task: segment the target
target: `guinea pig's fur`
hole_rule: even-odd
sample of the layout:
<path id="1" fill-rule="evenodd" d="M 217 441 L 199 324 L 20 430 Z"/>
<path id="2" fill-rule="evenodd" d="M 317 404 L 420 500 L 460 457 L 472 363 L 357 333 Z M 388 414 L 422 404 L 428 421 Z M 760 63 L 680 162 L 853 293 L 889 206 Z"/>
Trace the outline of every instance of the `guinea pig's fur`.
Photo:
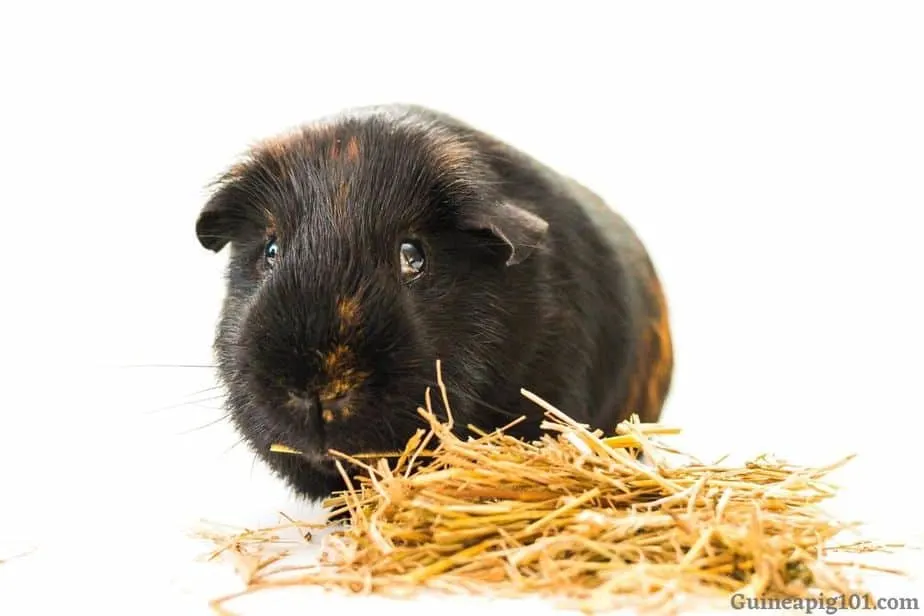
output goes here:
<path id="1" fill-rule="evenodd" d="M 657 421 L 670 388 L 674 362 L 665 296 L 645 248 L 624 220 L 592 192 L 508 145 L 446 114 L 414 105 L 381 105 L 348 110 L 260 143 L 221 177 L 195 225 L 202 246 L 216 252 L 230 246 L 226 297 L 216 335 L 215 351 L 232 421 L 248 444 L 282 480 L 307 499 L 321 499 L 344 485 L 327 451 L 354 453 L 401 450 L 415 430 L 426 426 L 415 410 L 424 403 L 425 388 L 435 386 L 435 361 L 439 359 L 455 424 L 461 432 L 468 423 L 487 431 L 506 425 L 522 414 L 529 418 L 510 431 L 518 437 L 538 438 L 543 410 L 519 392 L 528 389 L 578 421 L 609 431 L 633 412 L 644 421 Z M 413 260 L 417 269 L 403 270 L 401 245 L 408 240 L 419 250 Z M 274 442 L 300 450 L 303 456 L 268 451 Z"/>

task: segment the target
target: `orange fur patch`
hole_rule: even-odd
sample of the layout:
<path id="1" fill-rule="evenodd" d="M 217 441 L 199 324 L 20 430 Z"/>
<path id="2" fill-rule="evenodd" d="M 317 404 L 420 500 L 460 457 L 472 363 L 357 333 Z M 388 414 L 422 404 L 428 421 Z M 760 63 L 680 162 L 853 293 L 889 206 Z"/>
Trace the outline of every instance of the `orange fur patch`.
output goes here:
<path id="1" fill-rule="evenodd" d="M 351 162 L 357 161 L 359 157 L 360 151 L 358 139 L 354 136 L 348 140 L 346 151 L 347 151 L 347 160 Z"/>
<path id="2" fill-rule="evenodd" d="M 339 343 L 335 348 L 324 357 L 323 364 L 323 368 L 328 375 L 330 375 L 338 370 L 347 366 L 351 357 L 351 352 L 348 346 Z"/>
<path id="3" fill-rule="evenodd" d="M 342 397 L 357 387 L 364 380 L 354 371 L 350 370 L 344 372 L 338 377 L 330 380 L 327 385 L 323 388 L 319 394 L 322 403 L 331 401 Z"/>
<path id="4" fill-rule="evenodd" d="M 334 137 L 331 142 L 329 150 L 329 157 L 332 159 L 336 159 L 340 157 L 341 149 L 341 141 L 338 137 Z"/>
<path id="5" fill-rule="evenodd" d="M 322 403 L 331 401 L 342 397 L 361 384 L 368 375 L 355 369 L 354 360 L 351 349 L 346 344 L 339 344 L 323 358 L 322 367 L 327 379 L 326 384 L 319 394 Z M 338 301 L 337 309 L 339 320 L 339 332 L 341 337 L 345 336 L 349 328 L 356 326 L 359 322 L 360 306 L 358 301 L 350 296 Z M 351 414 L 351 409 L 344 407 L 339 410 L 340 417 L 346 418 Z M 332 413 L 331 409 L 325 409 L 324 413 Z"/>
<path id="6" fill-rule="evenodd" d="M 352 410 L 346 406 L 342 406 L 342 407 L 335 409 L 325 407 L 322 411 L 321 416 L 325 423 L 330 423 L 339 417 L 341 419 L 348 419 L 352 414 Z"/>
<path id="7" fill-rule="evenodd" d="M 338 303 L 338 314 L 340 322 L 340 332 L 341 336 L 345 335 L 347 328 L 354 327 L 358 324 L 359 308 L 359 302 L 354 298 L 343 298 Z"/>
<path id="8" fill-rule="evenodd" d="M 264 140 L 261 145 L 261 149 L 267 154 L 272 157 L 278 159 L 284 158 L 288 153 L 291 147 L 292 136 L 288 135 L 281 135 L 281 136 Z"/>
<path id="9" fill-rule="evenodd" d="M 343 344 L 339 344 L 323 358 L 323 369 L 327 378 L 327 383 L 318 396 L 324 402 L 333 400 L 341 397 L 361 384 L 368 375 L 356 370 L 353 364 L 353 355 L 349 347 Z"/>
<path id="10" fill-rule="evenodd" d="M 656 276 L 652 272 L 648 287 L 653 310 L 641 338 L 636 357 L 636 364 L 629 385 L 629 390 L 624 409 L 625 414 L 637 413 L 642 422 L 657 422 L 663 407 L 671 384 L 673 368 L 673 345 L 667 305 L 661 286 Z"/>
<path id="11" fill-rule="evenodd" d="M 265 140 L 260 143 L 258 150 L 271 159 L 279 167 L 279 171 L 285 173 L 289 171 L 291 158 L 298 152 L 302 151 L 310 147 L 310 143 L 304 139 L 304 133 L 300 130 L 295 129 Z"/>

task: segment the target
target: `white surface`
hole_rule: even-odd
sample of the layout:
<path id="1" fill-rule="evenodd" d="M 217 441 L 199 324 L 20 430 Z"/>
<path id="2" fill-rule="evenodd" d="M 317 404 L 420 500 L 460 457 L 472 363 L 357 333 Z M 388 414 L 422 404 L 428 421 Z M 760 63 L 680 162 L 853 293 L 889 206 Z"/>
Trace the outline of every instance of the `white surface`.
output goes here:
<path id="1" fill-rule="evenodd" d="M 297 515 L 298 508 L 221 422 L 187 433 L 222 417 L 216 401 L 193 393 L 212 385 L 210 372 L 202 369 L 121 369 L 131 363 L 209 363 L 212 330 L 220 303 L 223 260 L 199 248 L 192 229 L 207 183 L 251 140 L 348 105 L 402 100 L 434 105 L 495 132 L 600 191 L 630 218 L 653 252 L 671 303 L 679 363 L 666 421 L 682 426 L 693 451 L 750 454 L 770 450 L 804 463 L 828 462 L 854 451 L 861 455 L 843 475 L 845 516 L 870 520 L 891 539 L 908 540 L 921 528 L 918 507 L 922 397 L 921 207 L 924 203 L 924 48 L 922 7 L 915 3 L 701 3 L 619 6 L 570 2 L 553 11 L 528 3 L 468 3 L 450 15 L 442 5 L 259 4 L 245 12 L 223 4 L 73 4 L 4 6 L 0 14 L 3 240 L 3 425 L 0 435 L 0 558 L 36 546 L 32 554 L 0 565 L 0 613 L 23 615 L 83 605 L 97 614 L 207 614 L 205 599 L 236 589 L 226 570 L 193 562 L 206 547 L 187 539 L 187 529 L 201 517 L 230 524 L 274 523 L 278 510 Z M 287 604 L 285 614 L 303 609 L 334 614 L 373 605 L 320 596 Z M 472 604 L 457 598 L 437 604 L 440 611 L 470 611 Z M 903 597 L 924 587 L 918 579 L 903 590 L 886 588 L 880 594 Z M 401 612 L 434 610 L 422 599 Z"/>

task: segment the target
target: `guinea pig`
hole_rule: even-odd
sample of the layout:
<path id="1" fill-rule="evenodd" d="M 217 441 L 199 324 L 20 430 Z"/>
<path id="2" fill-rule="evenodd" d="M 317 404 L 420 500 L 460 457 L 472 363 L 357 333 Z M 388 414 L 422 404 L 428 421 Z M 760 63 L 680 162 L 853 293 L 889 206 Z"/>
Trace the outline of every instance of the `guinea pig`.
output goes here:
<path id="1" fill-rule="evenodd" d="M 363 106 L 318 119 L 257 144 L 216 180 L 195 224 L 199 243 L 215 253 L 229 246 L 227 285 L 214 343 L 219 378 L 226 391 L 230 420 L 247 444 L 279 479 L 307 500 L 320 500 L 345 487 L 329 450 L 353 454 L 401 450 L 416 430 L 427 427 L 417 412 L 434 381 L 438 359 L 455 426 L 462 431 L 469 423 L 489 432 L 525 416 L 509 433 L 528 440 L 540 437 L 544 410 L 521 394 L 524 387 L 581 423 L 610 432 L 633 412 L 646 422 L 658 421 L 670 389 L 674 360 L 666 298 L 647 250 L 626 221 L 593 192 L 497 138 L 450 115 L 417 105 Z M 302 451 L 300 456 L 269 451 L 274 442 Z"/>

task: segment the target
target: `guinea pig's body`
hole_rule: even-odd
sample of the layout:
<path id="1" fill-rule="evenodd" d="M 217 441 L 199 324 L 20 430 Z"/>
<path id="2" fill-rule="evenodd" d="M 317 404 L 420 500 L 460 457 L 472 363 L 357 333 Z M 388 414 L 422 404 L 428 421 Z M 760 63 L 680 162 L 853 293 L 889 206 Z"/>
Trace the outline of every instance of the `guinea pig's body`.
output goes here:
<path id="1" fill-rule="evenodd" d="M 356 109 L 306 125 L 291 134 L 261 143 L 223 177 L 196 224 L 200 242 L 216 252 L 231 243 L 227 295 L 215 342 L 221 380 L 227 388 L 230 416 L 251 447 L 296 491 L 312 500 L 343 486 L 327 450 L 357 453 L 399 450 L 423 421 L 415 412 L 435 378 L 435 361 L 440 360 L 455 424 L 491 430 L 527 415 L 511 432 L 526 438 L 537 438 L 543 410 L 519 393 L 525 387 L 580 422 L 609 431 L 633 412 L 644 421 L 657 421 L 670 387 L 674 362 L 666 302 L 648 253 L 627 223 L 589 190 L 492 137 L 449 116 L 417 106 L 391 105 Z M 269 452 L 275 442 L 303 451 L 304 457 Z"/>

